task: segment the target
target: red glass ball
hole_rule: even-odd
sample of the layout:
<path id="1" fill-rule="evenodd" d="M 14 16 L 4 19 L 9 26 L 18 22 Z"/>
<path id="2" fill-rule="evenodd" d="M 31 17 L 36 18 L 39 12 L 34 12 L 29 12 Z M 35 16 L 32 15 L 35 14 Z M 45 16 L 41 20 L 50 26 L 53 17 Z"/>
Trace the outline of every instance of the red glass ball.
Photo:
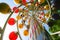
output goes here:
<path id="1" fill-rule="evenodd" d="M 15 11 L 17 8 L 18 7 L 13 7 L 13 11 Z"/>
<path id="2" fill-rule="evenodd" d="M 19 11 L 19 9 L 17 9 L 16 8 L 15 13 L 18 13 Z"/>
<path id="3" fill-rule="evenodd" d="M 11 32 L 9 35 L 9 39 L 11 40 L 15 40 L 19 37 L 18 36 L 15 32 Z"/>
<path id="4" fill-rule="evenodd" d="M 26 0 L 22 0 L 22 4 L 26 5 L 24 4 L 26 4 Z"/>
<path id="5" fill-rule="evenodd" d="M 17 13 L 19 12 L 19 9 L 16 7 L 14 7 L 13 10 L 16 14 Z"/>
<path id="6" fill-rule="evenodd" d="M 17 40 L 15 39 L 9 39 L 12 40 Z"/>
<path id="7" fill-rule="evenodd" d="M 14 25 L 15 23 L 15 19 L 14 18 L 10 18 L 8 21 L 9 26 L 10 25 Z"/>

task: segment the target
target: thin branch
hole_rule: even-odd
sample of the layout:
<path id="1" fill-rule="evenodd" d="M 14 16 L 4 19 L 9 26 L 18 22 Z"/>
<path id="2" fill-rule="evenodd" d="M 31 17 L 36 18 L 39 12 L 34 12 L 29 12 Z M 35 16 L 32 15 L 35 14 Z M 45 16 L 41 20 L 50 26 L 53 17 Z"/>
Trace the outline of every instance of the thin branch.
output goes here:
<path id="1" fill-rule="evenodd" d="M 11 13 L 7 19 L 4 25 L 3 29 L 3 33 L 1 35 L 1 40 L 3 39 L 4 32 L 7 24 L 7 22 L 11 16 L 12 16 L 14 12 L 11 12 Z M 21 5 L 17 7 L 18 9 Z"/>

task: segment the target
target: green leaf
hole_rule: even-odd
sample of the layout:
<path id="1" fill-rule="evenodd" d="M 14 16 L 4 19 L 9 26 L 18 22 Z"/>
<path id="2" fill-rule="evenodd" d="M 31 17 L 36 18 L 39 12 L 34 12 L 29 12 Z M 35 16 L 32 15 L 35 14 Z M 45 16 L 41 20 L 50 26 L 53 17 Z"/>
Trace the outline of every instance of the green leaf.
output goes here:
<path id="1" fill-rule="evenodd" d="M 50 32 L 55 32 L 60 31 L 60 20 L 55 20 L 55 24 L 51 27 L 53 28 L 50 28 Z"/>

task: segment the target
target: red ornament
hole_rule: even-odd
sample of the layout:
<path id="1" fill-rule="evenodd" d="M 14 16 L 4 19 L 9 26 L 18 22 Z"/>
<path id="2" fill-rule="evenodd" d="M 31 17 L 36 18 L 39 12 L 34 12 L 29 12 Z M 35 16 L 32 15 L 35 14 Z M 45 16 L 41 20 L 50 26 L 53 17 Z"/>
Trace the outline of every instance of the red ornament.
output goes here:
<path id="1" fill-rule="evenodd" d="M 9 39 L 12 40 L 17 40 L 15 39 Z"/>
<path id="2" fill-rule="evenodd" d="M 14 11 L 18 8 L 16 7 L 14 7 L 13 10 Z"/>
<path id="3" fill-rule="evenodd" d="M 15 32 L 11 32 L 9 35 L 9 39 L 11 40 L 15 40 L 19 37 L 18 36 Z"/>
<path id="4" fill-rule="evenodd" d="M 19 9 L 16 7 L 14 7 L 13 10 L 16 14 L 17 13 L 19 12 Z"/>
<path id="5" fill-rule="evenodd" d="M 19 9 L 17 9 L 16 8 L 15 13 L 18 13 L 19 11 Z"/>
<path id="6" fill-rule="evenodd" d="M 26 0 L 22 0 L 22 4 L 26 5 L 24 4 L 26 4 Z"/>
<path id="7" fill-rule="evenodd" d="M 10 18 L 8 21 L 9 26 L 10 25 L 14 25 L 15 23 L 15 19 L 14 18 Z"/>

